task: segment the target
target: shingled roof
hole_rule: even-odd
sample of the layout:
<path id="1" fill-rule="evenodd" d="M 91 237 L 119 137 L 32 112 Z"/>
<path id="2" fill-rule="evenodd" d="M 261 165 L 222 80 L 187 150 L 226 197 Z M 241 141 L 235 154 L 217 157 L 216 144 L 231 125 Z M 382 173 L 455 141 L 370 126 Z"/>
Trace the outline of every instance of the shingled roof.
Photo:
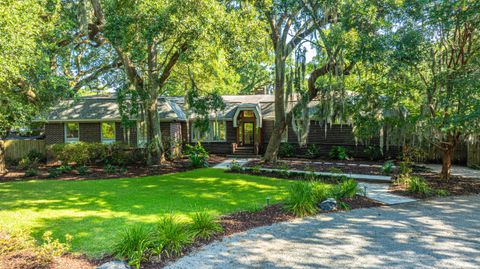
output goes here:
<path id="1" fill-rule="evenodd" d="M 38 122 L 65 122 L 72 121 L 76 122 L 87 121 L 119 121 L 121 117 L 119 109 L 115 95 L 97 95 L 93 96 L 83 97 L 61 101 L 49 111 L 35 120 Z M 226 106 L 225 110 L 210 114 L 210 118 L 232 120 L 238 107 L 244 104 L 248 104 L 259 105 L 263 119 L 274 119 L 274 95 L 242 95 L 240 96 L 222 96 Z M 185 108 L 185 101 L 183 97 L 159 97 L 159 116 L 162 121 L 187 121 L 187 114 Z M 190 113 L 189 117 L 193 118 L 196 116 Z"/>

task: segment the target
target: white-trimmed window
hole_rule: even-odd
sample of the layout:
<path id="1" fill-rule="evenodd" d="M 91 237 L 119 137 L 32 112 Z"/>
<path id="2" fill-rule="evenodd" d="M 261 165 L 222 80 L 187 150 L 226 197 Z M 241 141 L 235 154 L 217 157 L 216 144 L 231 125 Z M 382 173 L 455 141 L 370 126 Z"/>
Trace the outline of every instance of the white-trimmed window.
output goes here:
<path id="1" fill-rule="evenodd" d="M 140 121 L 138 122 L 137 123 L 137 147 L 142 148 L 144 148 L 147 144 L 147 131 L 146 124 L 144 121 Z"/>
<path id="2" fill-rule="evenodd" d="M 79 140 L 79 123 L 66 123 L 64 124 L 65 130 L 65 142 L 67 143 L 71 143 L 78 142 Z"/>
<path id="3" fill-rule="evenodd" d="M 115 122 L 102 122 L 101 125 L 101 137 L 102 143 L 114 143 L 116 139 L 116 133 L 115 126 Z"/>
<path id="4" fill-rule="evenodd" d="M 209 126 L 209 130 L 205 132 L 203 132 L 200 128 L 196 128 L 193 124 L 192 131 L 192 141 L 211 142 L 225 142 L 226 140 L 226 125 L 225 121 L 210 121 Z"/>

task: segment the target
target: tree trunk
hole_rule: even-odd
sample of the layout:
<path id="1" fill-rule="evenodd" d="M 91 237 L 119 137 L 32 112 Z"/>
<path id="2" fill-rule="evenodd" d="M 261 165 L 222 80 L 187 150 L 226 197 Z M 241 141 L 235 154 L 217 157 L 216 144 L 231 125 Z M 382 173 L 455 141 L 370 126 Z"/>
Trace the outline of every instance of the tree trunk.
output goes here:
<path id="1" fill-rule="evenodd" d="M 447 140 L 442 144 L 446 145 L 441 149 L 442 153 L 442 165 L 441 178 L 447 180 L 450 178 L 451 174 L 452 161 L 453 159 L 455 150 L 458 143 L 458 135 L 456 136 L 452 135 L 448 135 Z"/>
<path id="2" fill-rule="evenodd" d="M 147 102 L 146 121 L 147 133 L 148 155 L 148 164 L 158 164 L 164 162 L 164 153 L 161 134 L 160 123 L 158 115 L 158 102 L 157 98 L 152 98 Z"/>
<path id="3" fill-rule="evenodd" d="M 275 99 L 275 121 L 274 128 L 265 153 L 264 158 L 264 162 L 269 162 L 276 161 L 283 134 L 287 125 L 285 114 L 285 106 L 286 108 L 284 92 L 285 79 L 286 57 L 284 51 L 283 45 L 277 45 L 275 53 Z"/>
<path id="4" fill-rule="evenodd" d="M 0 173 L 4 173 L 7 172 L 6 167 L 5 152 L 4 141 L 0 139 Z"/>

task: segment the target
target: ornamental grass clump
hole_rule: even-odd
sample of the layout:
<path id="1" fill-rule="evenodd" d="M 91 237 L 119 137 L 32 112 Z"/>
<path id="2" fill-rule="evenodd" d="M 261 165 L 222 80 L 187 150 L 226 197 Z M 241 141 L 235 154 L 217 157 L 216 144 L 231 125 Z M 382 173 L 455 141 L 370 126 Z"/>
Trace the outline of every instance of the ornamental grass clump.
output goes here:
<path id="1" fill-rule="evenodd" d="M 196 238 L 204 240 L 209 240 L 214 235 L 223 231 L 223 229 L 221 225 L 217 223 L 217 220 L 212 216 L 206 212 L 196 212 L 192 217 L 192 221 L 191 230 Z"/>
<path id="2" fill-rule="evenodd" d="M 146 226 L 142 225 L 138 225 L 127 228 L 120 233 L 113 248 L 113 254 L 118 257 L 128 259 L 130 265 L 134 266 L 138 269 L 141 263 L 148 260 L 149 256 L 154 253 L 153 249 L 155 249 L 156 245 L 154 241 L 154 235 L 152 229 Z"/>
<path id="3" fill-rule="evenodd" d="M 181 254 L 184 247 L 192 243 L 194 238 L 193 234 L 189 228 L 187 224 L 181 221 L 175 216 L 166 216 L 161 219 L 158 224 L 156 228 L 155 234 L 155 238 L 156 244 L 162 247 L 161 253 L 162 252 L 168 257 L 176 256 Z"/>
<path id="4" fill-rule="evenodd" d="M 411 176 L 407 182 L 407 189 L 412 192 L 421 195 L 425 197 L 433 194 L 433 190 L 422 177 Z"/>
<path id="5" fill-rule="evenodd" d="M 316 202 L 317 202 L 316 196 L 311 182 L 299 181 L 291 185 L 288 189 L 288 196 L 285 202 L 285 208 L 289 211 L 293 213 L 297 216 L 301 217 L 314 214 L 317 212 Z"/>

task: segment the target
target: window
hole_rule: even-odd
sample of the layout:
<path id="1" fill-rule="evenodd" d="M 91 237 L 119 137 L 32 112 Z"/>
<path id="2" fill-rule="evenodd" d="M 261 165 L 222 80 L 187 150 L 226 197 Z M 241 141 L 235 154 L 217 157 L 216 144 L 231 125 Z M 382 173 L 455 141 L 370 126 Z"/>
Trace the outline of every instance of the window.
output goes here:
<path id="1" fill-rule="evenodd" d="M 65 126 L 65 142 L 67 143 L 78 142 L 79 140 L 79 124 L 77 123 L 66 123 Z"/>
<path id="2" fill-rule="evenodd" d="M 254 112 L 250 110 L 245 110 L 247 111 L 243 111 L 243 117 L 246 118 L 251 118 L 255 117 L 254 114 Z"/>
<path id="3" fill-rule="evenodd" d="M 212 121 L 210 124 L 210 128 L 211 136 L 213 141 L 226 141 L 226 126 L 225 121 Z"/>
<path id="4" fill-rule="evenodd" d="M 111 143 L 115 142 L 116 138 L 115 133 L 115 122 L 104 122 L 102 123 L 101 124 L 101 138 L 103 143 Z"/>
<path id="5" fill-rule="evenodd" d="M 219 142 L 226 141 L 226 125 L 225 121 L 210 121 L 209 126 L 209 131 L 204 132 L 199 128 L 192 127 L 192 141 L 213 142 Z"/>
<path id="6" fill-rule="evenodd" d="M 142 148 L 144 148 L 147 144 L 147 133 L 146 124 L 144 121 L 140 121 L 137 125 L 137 147 Z"/>

